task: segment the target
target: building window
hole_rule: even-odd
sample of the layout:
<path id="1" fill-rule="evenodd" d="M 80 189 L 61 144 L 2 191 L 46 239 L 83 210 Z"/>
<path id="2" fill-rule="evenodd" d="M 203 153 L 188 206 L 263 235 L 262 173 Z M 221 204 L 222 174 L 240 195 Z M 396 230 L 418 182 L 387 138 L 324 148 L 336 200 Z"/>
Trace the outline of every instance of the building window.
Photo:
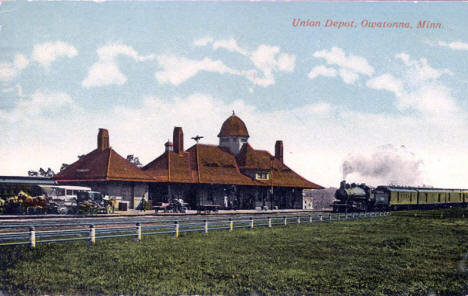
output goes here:
<path id="1" fill-rule="evenodd" d="M 261 180 L 269 180 L 270 178 L 270 174 L 267 172 L 257 172 L 256 175 L 256 179 Z"/>

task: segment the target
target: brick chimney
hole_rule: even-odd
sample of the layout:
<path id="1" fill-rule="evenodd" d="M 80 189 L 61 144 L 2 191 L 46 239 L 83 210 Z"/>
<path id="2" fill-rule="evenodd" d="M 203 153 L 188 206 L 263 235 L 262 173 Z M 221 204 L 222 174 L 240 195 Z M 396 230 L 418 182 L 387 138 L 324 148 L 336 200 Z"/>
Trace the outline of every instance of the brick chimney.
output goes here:
<path id="1" fill-rule="evenodd" d="M 97 138 L 97 149 L 100 151 L 102 151 L 110 147 L 109 142 L 109 133 L 107 129 L 100 128 L 99 131 Z"/>
<path id="2" fill-rule="evenodd" d="M 282 163 L 283 161 L 283 142 L 281 140 L 277 140 L 275 144 L 275 158 L 279 159 Z"/>
<path id="3" fill-rule="evenodd" d="M 173 140 L 174 152 L 181 154 L 184 152 L 184 139 L 183 132 L 181 127 L 174 127 L 173 136 Z"/>

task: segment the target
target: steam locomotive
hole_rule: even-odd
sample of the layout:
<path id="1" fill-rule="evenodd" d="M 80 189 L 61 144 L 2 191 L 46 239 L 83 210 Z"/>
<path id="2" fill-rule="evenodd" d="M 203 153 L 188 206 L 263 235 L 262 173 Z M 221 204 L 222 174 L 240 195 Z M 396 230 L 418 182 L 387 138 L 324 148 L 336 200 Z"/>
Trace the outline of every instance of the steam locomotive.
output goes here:
<path id="1" fill-rule="evenodd" d="M 349 212 L 372 211 L 381 211 L 405 209 L 426 209 L 452 207 L 464 207 L 468 206 L 468 189 L 442 189 L 419 187 L 387 186 L 379 186 L 375 188 L 371 188 L 365 184 L 349 184 L 345 181 L 341 181 L 339 189 L 335 193 L 336 201 L 332 204 L 334 212 Z"/>

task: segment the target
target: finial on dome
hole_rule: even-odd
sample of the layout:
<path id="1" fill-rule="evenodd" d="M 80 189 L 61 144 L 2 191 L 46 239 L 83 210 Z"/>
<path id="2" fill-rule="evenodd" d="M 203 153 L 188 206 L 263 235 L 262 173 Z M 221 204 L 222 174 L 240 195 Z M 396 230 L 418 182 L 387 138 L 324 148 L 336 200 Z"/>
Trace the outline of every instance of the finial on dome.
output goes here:
<path id="1" fill-rule="evenodd" d="M 232 116 L 235 116 L 235 111 L 233 109 L 232 113 Z"/>

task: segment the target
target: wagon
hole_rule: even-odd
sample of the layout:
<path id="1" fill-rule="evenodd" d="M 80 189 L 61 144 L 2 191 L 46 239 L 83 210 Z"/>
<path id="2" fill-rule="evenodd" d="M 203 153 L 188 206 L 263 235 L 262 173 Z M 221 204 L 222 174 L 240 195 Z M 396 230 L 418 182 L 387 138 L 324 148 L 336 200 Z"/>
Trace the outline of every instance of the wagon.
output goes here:
<path id="1" fill-rule="evenodd" d="M 186 213 L 188 204 L 186 203 L 182 200 L 178 199 L 174 199 L 173 201 L 169 202 L 159 202 L 154 206 L 151 208 L 156 212 L 154 213 L 158 213 L 158 211 L 162 211 L 166 213 L 168 212 L 175 213 Z"/>

